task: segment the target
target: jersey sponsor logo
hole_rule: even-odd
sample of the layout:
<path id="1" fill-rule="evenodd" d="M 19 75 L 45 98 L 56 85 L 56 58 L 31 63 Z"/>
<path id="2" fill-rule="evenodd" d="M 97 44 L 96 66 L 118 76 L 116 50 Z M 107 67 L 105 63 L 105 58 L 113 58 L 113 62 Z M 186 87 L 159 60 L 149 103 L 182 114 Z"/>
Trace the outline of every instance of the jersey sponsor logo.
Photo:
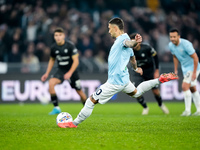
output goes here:
<path id="1" fill-rule="evenodd" d="M 63 61 L 65 59 L 69 59 L 71 57 L 67 56 L 62 56 L 64 57 L 61 57 Z"/>
<path id="2" fill-rule="evenodd" d="M 67 61 L 63 62 L 59 62 L 59 65 L 68 65 L 70 63 Z"/>
<path id="3" fill-rule="evenodd" d="M 70 58 L 69 56 L 63 56 L 63 57 L 59 55 L 57 55 L 56 58 L 57 59 L 60 61 L 66 60 Z"/>
<path id="4" fill-rule="evenodd" d="M 137 60 L 137 64 L 139 68 L 140 67 L 144 65 L 148 62 L 148 59 L 145 59 L 141 60 Z"/>
<path id="5" fill-rule="evenodd" d="M 68 51 L 68 49 L 64 49 L 64 52 L 67 53 Z"/>

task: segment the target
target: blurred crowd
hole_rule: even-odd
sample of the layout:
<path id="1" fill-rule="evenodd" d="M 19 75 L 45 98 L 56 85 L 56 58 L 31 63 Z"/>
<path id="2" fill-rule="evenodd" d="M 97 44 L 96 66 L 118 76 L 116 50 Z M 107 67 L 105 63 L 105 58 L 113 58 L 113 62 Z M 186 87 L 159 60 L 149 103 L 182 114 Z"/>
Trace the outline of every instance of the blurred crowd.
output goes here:
<path id="1" fill-rule="evenodd" d="M 109 51 L 114 39 L 112 39 L 108 33 L 108 21 L 113 17 L 120 17 L 124 20 L 125 26 L 125 31 L 129 34 L 135 32 L 140 33 L 143 37 L 143 42 L 152 45 L 156 50 L 159 56 L 159 60 L 162 62 L 172 62 L 172 58 L 168 46 L 169 41 L 168 32 L 171 27 L 177 27 L 181 32 L 181 37 L 186 38 L 193 43 L 193 45 L 198 55 L 200 50 L 200 0 L 128 0 L 124 1 L 116 0 L 58 0 L 46 0 L 0 0 L 0 62 L 17 63 L 22 63 L 22 72 L 35 72 L 39 70 L 41 62 L 48 62 L 50 54 L 50 47 L 54 41 L 53 37 L 53 33 L 56 27 L 62 27 L 65 29 L 67 39 L 73 41 L 79 51 L 81 64 L 80 70 L 84 71 L 86 68 L 90 71 L 97 69 L 103 72 L 107 66 L 107 58 Z"/>

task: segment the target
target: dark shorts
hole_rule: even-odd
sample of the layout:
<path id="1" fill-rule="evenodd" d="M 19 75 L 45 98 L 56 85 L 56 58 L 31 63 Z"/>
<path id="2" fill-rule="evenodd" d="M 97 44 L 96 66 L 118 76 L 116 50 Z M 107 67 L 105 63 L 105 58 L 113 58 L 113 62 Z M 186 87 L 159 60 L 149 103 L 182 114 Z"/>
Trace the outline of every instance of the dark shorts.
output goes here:
<path id="1" fill-rule="evenodd" d="M 136 88 L 141 82 L 149 80 L 154 79 L 154 71 L 151 67 L 150 69 L 143 69 L 143 75 L 142 76 L 139 74 L 134 72 L 133 74 L 133 78 L 132 81 L 133 79 L 133 84 L 134 84 Z M 151 89 L 158 89 L 159 87 L 159 85 L 157 85 L 153 88 Z"/>
<path id="2" fill-rule="evenodd" d="M 81 88 L 80 79 L 77 71 L 75 71 L 72 75 L 70 79 L 68 80 L 72 88 L 76 89 L 77 90 L 81 90 Z M 62 83 L 65 79 L 64 78 L 64 74 L 68 71 L 60 69 L 57 69 L 55 73 L 50 77 L 52 78 L 56 78 L 62 81 L 60 82 Z"/>

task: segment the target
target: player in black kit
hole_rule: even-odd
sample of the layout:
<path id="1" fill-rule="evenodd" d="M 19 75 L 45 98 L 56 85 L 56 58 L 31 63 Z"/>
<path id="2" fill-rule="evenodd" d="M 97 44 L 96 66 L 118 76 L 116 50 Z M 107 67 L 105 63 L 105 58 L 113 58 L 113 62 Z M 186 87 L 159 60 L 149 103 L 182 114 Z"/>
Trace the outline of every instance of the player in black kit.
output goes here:
<path id="1" fill-rule="evenodd" d="M 77 69 L 79 62 L 79 57 L 77 48 L 76 48 L 72 42 L 65 40 L 65 34 L 63 29 L 61 28 L 57 28 L 54 32 L 54 38 L 56 42 L 52 45 L 51 50 L 50 58 L 46 72 L 41 78 L 41 81 L 45 81 L 48 77 L 54 65 L 56 59 L 58 65 L 57 70 L 50 80 L 49 81 L 49 91 L 51 96 L 51 100 L 54 106 L 53 110 L 48 115 L 52 115 L 60 113 L 61 111 L 60 107 L 58 105 L 58 100 L 54 87 L 58 84 L 62 83 L 64 80 L 68 80 L 72 88 L 74 88 L 81 98 L 82 103 L 84 104 L 86 99 L 87 98 L 85 94 L 81 89 L 81 87 L 78 73 L 76 69 Z"/>
<path id="2" fill-rule="evenodd" d="M 142 68 L 143 69 L 143 73 L 142 77 L 141 75 L 134 72 L 134 80 L 136 88 L 141 82 L 153 79 L 159 77 L 159 62 L 158 58 L 157 53 L 154 48 L 149 45 L 145 44 L 139 44 L 139 43 L 132 49 L 134 50 L 134 54 L 137 60 L 137 66 Z M 158 105 L 165 114 L 169 114 L 169 111 L 167 107 L 162 103 L 162 99 L 160 95 L 160 91 L 158 86 L 152 88 L 152 91 L 158 104 Z M 147 115 L 149 111 L 149 108 L 148 108 L 143 96 L 140 97 L 136 100 L 143 106 L 143 110 L 142 115 Z M 137 33 L 134 33 L 130 35 L 131 40 L 132 39 L 135 39 L 135 37 Z"/>

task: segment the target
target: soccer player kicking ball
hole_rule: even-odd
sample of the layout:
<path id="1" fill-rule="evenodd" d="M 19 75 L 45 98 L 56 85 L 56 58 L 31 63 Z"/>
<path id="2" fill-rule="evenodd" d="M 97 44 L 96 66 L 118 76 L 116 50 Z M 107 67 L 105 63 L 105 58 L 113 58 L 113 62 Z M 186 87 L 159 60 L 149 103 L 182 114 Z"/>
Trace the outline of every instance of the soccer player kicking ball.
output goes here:
<path id="1" fill-rule="evenodd" d="M 142 42 L 142 37 L 138 34 L 136 35 L 135 40 L 130 40 L 130 39 L 127 33 L 124 33 L 124 24 L 122 19 L 118 18 L 113 18 L 108 22 L 109 33 L 112 37 L 116 39 L 114 43 L 111 48 L 108 59 L 108 78 L 107 82 L 100 86 L 86 101 L 85 105 L 80 112 L 77 117 L 72 122 L 60 123 L 57 125 L 62 128 L 77 128 L 77 126 L 91 115 L 96 103 L 104 104 L 109 101 L 112 96 L 117 93 L 121 91 L 132 97 L 136 98 L 140 96 L 145 92 L 149 90 L 155 86 L 161 83 L 176 79 L 178 79 L 178 76 L 172 73 L 166 74 L 162 74 L 159 78 L 143 82 L 136 88 L 129 79 L 129 75 L 127 67 L 128 62 L 130 61 L 135 72 L 142 74 L 143 72 L 141 68 L 137 67 L 137 63 L 132 49 L 136 44 Z"/>

